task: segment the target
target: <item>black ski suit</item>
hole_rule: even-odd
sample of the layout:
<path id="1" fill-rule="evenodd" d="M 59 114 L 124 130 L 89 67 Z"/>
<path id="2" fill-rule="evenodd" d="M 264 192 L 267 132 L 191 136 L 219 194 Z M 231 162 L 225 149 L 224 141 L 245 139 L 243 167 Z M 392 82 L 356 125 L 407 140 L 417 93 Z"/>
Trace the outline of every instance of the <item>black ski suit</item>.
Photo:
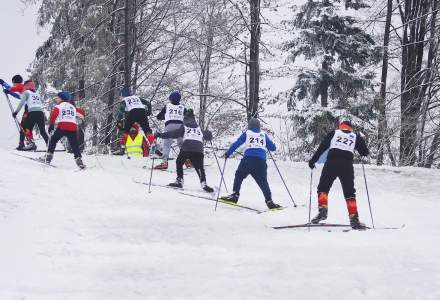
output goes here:
<path id="1" fill-rule="evenodd" d="M 328 156 L 323 168 L 317 190 L 318 194 L 322 192 L 328 194 L 335 179 L 338 177 L 341 183 L 345 199 L 354 198 L 356 191 L 354 185 L 353 152 L 339 149 L 337 148 L 332 148 L 332 141 L 337 131 L 333 131 L 329 133 L 321 143 L 310 161 L 314 164 L 318 161 L 319 157 L 329 148 Z M 356 139 L 354 149 L 358 151 L 361 156 L 366 156 L 370 153 L 364 140 L 360 134 L 356 134 Z M 341 131 L 345 133 L 351 133 L 348 131 Z"/>

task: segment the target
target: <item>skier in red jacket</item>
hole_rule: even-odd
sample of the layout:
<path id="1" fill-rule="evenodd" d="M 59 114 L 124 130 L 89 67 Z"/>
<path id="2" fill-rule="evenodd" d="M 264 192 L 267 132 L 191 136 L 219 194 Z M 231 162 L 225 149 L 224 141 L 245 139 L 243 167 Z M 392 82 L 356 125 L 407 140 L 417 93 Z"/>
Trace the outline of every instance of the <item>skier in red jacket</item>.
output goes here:
<path id="1" fill-rule="evenodd" d="M 51 134 L 54 130 L 55 123 L 57 122 L 57 127 L 50 139 L 47 154 L 44 161 L 48 164 L 51 162 L 57 143 L 62 137 L 66 137 L 68 139 L 73 151 L 76 164 L 77 164 L 80 169 L 84 169 L 86 167 L 82 162 L 77 135 L 78 126 L 76 118 L 78 114 L 85 115 L 84 110 L 75 107 L 71 102 L 71 94 L 66 91 L 58 93 L 58 101 L 51 114 L 49 122 L 49 134 Z"/>
<path id="2" fill-rule="evenodd" d="M 36 150 L 35 144 L 31 145 L 31 144 L 26 147 L 24 143 L 25 139 L 29 141 L 33 140 L 32 131 L 27 129 L 25 129 L 27 121 L 28 114 L 28 108 L 26 104 L 20 123 L 21 128 L 25 131 L 20 130 L 19 140 L 19 144 L 17 150 Z M 18 74 L 12 77 L 12 86 L 10 86 L 2 79 L 0 79 L 0 84 L 2 85 L 4 93 L 13 96 L 14 98 L 21 99 L 21 94 L 23 93 L 24 89 L 23 79 L 21 75 Z"/>

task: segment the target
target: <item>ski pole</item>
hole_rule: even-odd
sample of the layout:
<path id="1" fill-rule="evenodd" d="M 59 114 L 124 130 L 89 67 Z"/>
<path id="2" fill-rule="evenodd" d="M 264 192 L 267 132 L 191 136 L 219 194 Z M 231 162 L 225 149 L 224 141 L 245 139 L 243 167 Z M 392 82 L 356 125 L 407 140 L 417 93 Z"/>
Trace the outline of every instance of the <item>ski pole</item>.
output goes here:
<path id="1" fill-rule="evenodd" d="M 23 132 L 24 134 L 24 131 L 20 124 L 19 123 L 16 117 L 12 117 L 14 118 L 14 122 L 20 134 L 20 132 Z M 7 99 L 7 100 L 11 113 L 14 113 L 14 111 L 8 95 L 8 94 L 5 93 L 5 95 Z"/>
<path id="2" fill-rule="evenodd" d="M 309 204 L 308 221 L 308 231 L 310 231 L 311 215 L 311 208 L 312 190 L 313 174 L 313 169 L 311 169 L 310 180 L 309 197 Z"/>
<path id="3" fill-rule="evenodd" d="M 294 207 L 297 207 L 297 205 L 294 200 L 292 196 L 282 175 L 270 151 L 268 151 L 271 158 L 277 170 L 278 174 L 279 174 L 286 189 L 290 198 L 292 201 L 294 205 Z"/>
<path id="4" fill-rule="evenodd" d="M 215 152 L 215 150 L 213 151 L 214 155 L 219 171 L 221 171 L 220 163 L 219 162 L 217 156 Z M 224 177 L 222 181 L 225 188 L 227 194 L 229 194 L 229 192 L 225 182 Z M 211 140 L 210 144 L 211 142 L 211 146 L 214 150 L 214 148 Z"/>
<path id="5" fill-rule="evenodd" d="M 219 198 L 221 189 L 221 185 L 224 175 L 225 168 L 226 166 L 227 159 L 226 157 L 223 165 L 223 168 L 221 172 L 221 177 L 219 185 L 219 188 L 216 200 L 215 210 L 215 212 L 218 204 L 218 202 Z"/>
<path id="6" fill-rule="evenodd" d="M 153 144 L 150 149 L 150 153 L 152 160 L 150 175 L 149 186 L 148 193 L 151 193 L 151 187 L 153 171 L 154 167 L 155 153 L 155 145 Z M 154 154 L 151 154 L 152 153 Z"/>
<path id="7" fill-rule="evenodd" d="M 372 210 L 370 200 L 368 187 L 367 182 L 366 175 L 365 171 L 364 164 L 363 160 L 361 158 L 361 162 L 363 171 L 364 179 L 367 195 L 368 202 L 370 214 L 373 228 L 374 230 L 375 228 L 373 217 Z"/>

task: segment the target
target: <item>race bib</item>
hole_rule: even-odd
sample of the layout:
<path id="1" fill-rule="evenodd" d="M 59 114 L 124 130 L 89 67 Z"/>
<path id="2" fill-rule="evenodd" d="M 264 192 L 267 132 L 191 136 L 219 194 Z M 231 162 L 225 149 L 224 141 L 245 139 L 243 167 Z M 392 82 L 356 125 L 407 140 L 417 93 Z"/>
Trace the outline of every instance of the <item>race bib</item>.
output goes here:
<path id="1" fill-rule="evenodd" d="M 126 104 L 126 111 L 131 111 L 132 109 L 139 108 L 145 108 L 141 101 L 139 97 L 135 96 L 128 96 L 130 97 L 125 97 L 124 100 Z"/>
<path id="2" fill-rule="evenodd" d="M 173 121 L 177 120 L 178 121 L 183 121 L 184 117 L 184 106 L 182 105 L 178 105 L 168 104 L 166 105 L 165 122 L 173 120 Z"/>
<path id="3" fill-rule="evenodd" d="M 203 142 L 203 135 L 202 131 L 200 127 L 195 128 L 187 127 L 185 125 L 184 130 L 185 130 L 183 140 L 193 140 L 201 142 Z"/>
<path id="4" fill-rule="evenodd" d="M 64 122 L 77 124 L 76 119 L 76 108 L 71 104 L 66 102 L 62 102 L 62 103 L 56 106 L 58 108 L 59 112 L 58 118 L 58 122 Z"/>
<path id="5" fill-rule="evenodd" d="M 43 106 L 41 98 L 39 94 L 29 91 L 28 90 L 29 96 L 27 100 L 28 109 L 37 108 L 41 109 Z"/>
<path id="6" fill-rule="evenodd" d="M 330 149 L 338 149 L 351 152 L 354 153 L 356 141 L 356 134 L 352 133 L 353 132 L 347 133 L 346 133 L 341 130 L 336 130 L 333 139 L 332 138 Z"/>
<path id="7" fill-rule="evenodd" d="M 266 149 L 266 136 L 264 132 L 262 132 L 256 133 L 250 130 L 249 129 L 246 133 L 246 148 L 249 149 Z"/>

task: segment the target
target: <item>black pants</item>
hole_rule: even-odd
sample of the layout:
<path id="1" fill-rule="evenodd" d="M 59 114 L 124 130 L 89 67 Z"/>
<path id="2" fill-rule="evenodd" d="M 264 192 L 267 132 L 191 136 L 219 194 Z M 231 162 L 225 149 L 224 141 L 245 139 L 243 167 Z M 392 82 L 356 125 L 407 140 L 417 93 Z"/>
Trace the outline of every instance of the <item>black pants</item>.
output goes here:
<path id="1" fill-rule="evenodd" d="M 28 112 L 24 112 L 21 119 L 20 125 L 23 130 L 20 130 L 19 137 L 19 144 L 24 146 L 25 136 L 26 138 L 24 130 L 26 130 L 26 121 L 28 116 Z"/>
<path id="2" fill-rule="evenodd" d="M 200 182 L 205 182 L 206 180 L 206 176 L 204 168 L 204 154 L 202 153 L 196 152 L 192 152 L 180 151 L 180 152 L 176 160 L 176 165 L 177 177 L 179 178 L 183 178 L 183 166 L 184 162 L 188 159 L 192 162 L 193 166 L 197 173 L 200 179 Z"/>
<path id="3" fill-rule="evenodd" d="M 48 142 L 48 136 L 46 132 L 45 125 L 45 117 L 43 112 L 41 111 L 32 111 L 34 112 L 29 112 L 25 122 L 25 129 L 27 129 L 31 131 L 32 132 L 35 125 L 37 125 L 39 129 L 40 134 L 43 138 L 47 146 Z"/>
<path id="4" fill-rule="evenodd" d="M 79 146 L 80 152 L 83 152 L 85 147 L 85 145 L 84 132 L 82 128 L 78 126 L 77 134 L 77 138 Z M 72 153 L 73 153 L 73 150 L 70 144 L 70 142 L 67 142 L 66 145 L 67 152 Z"/>
<path id="5" fill-rule="evenodd" d="M 75 131 L 68 131 L 57 128 L 51 138 L 49 143 L 48 150 L 49 153 L 53 154 L 55 150 L 57 142 L 63 137 L 67 138 L 72 148 L 74 155 L 75 159 L 79 157 L 81 157 L 81 155 L 77 138 L 77 132 Z"/>
<path id="6" fill-rule="evenodd" d="M 152 131 L 151 130 L 149 126 L 146 110 L 142 108 L 135 108 L 128 112 L 127 116 L 126 117 L 124 129 L 125 132 L 129 132 L 132 125 L 136 122 L 140 125 L 145 134 Z"/>
<path id="7" fill-rule="evenodd" d="M 345 199 L 351 198 L 355 196 L 356 191 L 354 187 L 354 172 L 353 165 L 352 161 L 346 160 L 331 160 L 326 162 L 324 166 L 321 174 L 320 181 L 318 187 L 318 193 L 322 192 L 329 193 L 331 187 L 335 179 L 338 177 L 341 183 Z"/>
<path id="8" fill-rule="evenodd" d="M 245 156 L 240 162 L 235 174 L 233 189 L 234 192 L 239 193 L 240 191 L 243 180 L 250 174 L 254 179 L 260 188 L 264 195 L 266 202 L 272 200 L 271 191 L 267 179 L 267 165 L 266 160 L 259 157 L 253 157 Z"/>

